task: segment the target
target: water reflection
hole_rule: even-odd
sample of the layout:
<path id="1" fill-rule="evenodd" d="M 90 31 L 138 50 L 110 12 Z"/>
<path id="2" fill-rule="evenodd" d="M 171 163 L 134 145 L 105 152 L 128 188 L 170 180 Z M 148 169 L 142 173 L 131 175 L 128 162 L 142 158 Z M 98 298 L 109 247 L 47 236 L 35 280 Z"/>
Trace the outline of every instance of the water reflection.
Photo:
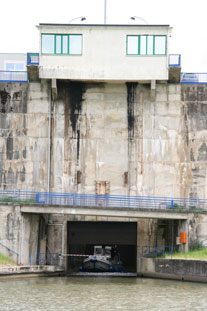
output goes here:
<path id="1" fill-rule="evenodd" d="M 6 311 L 4 310 L 14 311 L 18 310 L 23 311 L 37 311 L 42 310 L 47 311 L 76 310 L 80 311 L 91 310 L 89 311 L 122 310 L 128 311 L 135 310 L 179 310 L 207 310 L 206 284 L 192 283 L 186 283 L 174 281 L 133 278 L 103 278 L 83 277 L 55 278 L 56 277 L 42 278 L 8 279 L 0 279 L 0 311 Z"/>

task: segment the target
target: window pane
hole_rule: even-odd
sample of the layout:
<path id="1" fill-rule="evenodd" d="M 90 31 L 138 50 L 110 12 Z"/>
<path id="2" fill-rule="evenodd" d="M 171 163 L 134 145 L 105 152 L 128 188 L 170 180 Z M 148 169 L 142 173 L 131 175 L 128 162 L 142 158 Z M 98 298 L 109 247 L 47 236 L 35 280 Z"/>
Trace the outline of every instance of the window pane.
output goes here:
<path id="1" fill-rule="evenodd" d="M 10 63 L 7 63 L 6 66 L 6 71 L 14 71 L 14 64 Z"/>
<path id="2" fill-rule="evenodd" d="M 127 54 L 130 55 L 138 54 L 138 36 L 128 36 L 127 39 Z"/>
<path id="3" fill-rule="evenodd" d="M 146 55 L 146 36 L 141 36 L 140 49 L 140 55 Z"/>
<path id="4" fill-rule="evenodd" d="M 15 64 L 15 70 L 18 71 L 24 71 L 25 69 L 24 68 L 24 64 Z"/>
<path id="5" fill-rule="evenodd" d="M 147 47 L 147 55 L 153 55 L 153 36 L 148 36 Z"/>
<path id="6" fill-rule="evenodd" d="M 54 52 L 54 35 L 42 35 L 42 53 L 53 54 Z"/>
<path id="7" fill-rule="evenodd" d="M 155 36 L 155 54 L 158 55 L 165 55 L 166 53 L 166 37 L 164 36 Z"/>
<path id="8" fill-rule="evenodd" d="M 63 54 L 68 54 L 68 36 L 63 36 L 62 40 L 63 38 Z"/>
<path id="9" fill-rule="evenodd" d="M 70 49 L 69 53 L 71 54 L 80 55 L 82 54 L 82 36 L 80 35 L 70 35 Z"/>
<path id="10" fill-rule="evenodd" d="M 61 53 L 61 36 L 60 35 L 56 35 L 56 53 L 59 54 Z"/>

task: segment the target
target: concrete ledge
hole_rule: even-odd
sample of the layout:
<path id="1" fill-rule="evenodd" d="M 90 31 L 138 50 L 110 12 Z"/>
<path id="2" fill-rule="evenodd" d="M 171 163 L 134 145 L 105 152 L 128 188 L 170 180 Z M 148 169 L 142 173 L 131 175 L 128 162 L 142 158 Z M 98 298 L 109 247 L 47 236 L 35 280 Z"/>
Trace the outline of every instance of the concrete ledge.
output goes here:
<path id="1" fill-rule="evenodd" d="M 137 275 L 141 277 L 159 278 L 166 279 L 170 279 L 186 281 L 207 282 L 207 261 L 197 260 L 189 260 L 167 259 L 161 259 L 143 258 L 139 258 L 137 267 L 138 271 Z"/>
<path id="2" fill-rule="evenodd" d="M 152 278 L 160 279 L 175 280 L 185 281 L 194 282 L 198 282 L 207 283 L 207 277 L 194 276 L 186 275 L 167 274 L 161 273 L 151 273 L 145 272 L 143 273 L 139 273 L 138 272 L 137 277 Z"/>
<path id="3" fill-rule="evenodd" d="M 99 206 L 95 207 L 83 206 L 74 206 L 50 205 L 28 204 L 21 204 L 20 209 L 22 213 L 34 213 L 59 214 L 74 215 L 95 216 L 118 217 L 142 218 L 177 219 L 184 219 L 184 220 L 188 219 L 188 214 L 193 212 L 192 211 L 186 210 L 181 212 L 181 211 L 157 209 L 138 208 L 114 207 Z"/>
<path id="4" fill-rule="evenodd" d="M 0 276 L 18 275 L 25 274 L 57 274 L 62 273 L 64 272 L 64 268 L 59 266 L 50 266 L 44 265 L 40 266 L 34 265 L 36 266 L 14 266 L 4 267 L 0 267 Z"/>

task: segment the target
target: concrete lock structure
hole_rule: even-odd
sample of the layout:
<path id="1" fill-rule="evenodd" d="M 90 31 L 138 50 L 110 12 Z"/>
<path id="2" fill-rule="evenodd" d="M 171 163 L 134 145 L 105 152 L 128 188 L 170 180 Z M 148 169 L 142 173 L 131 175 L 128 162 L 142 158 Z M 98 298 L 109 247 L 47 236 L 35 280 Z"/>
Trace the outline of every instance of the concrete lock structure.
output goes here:
<path id="1" fill-rule="evenodd" d="M 15 190 L 45 192 L 92 194 L 99 196 L 116 195 L 164 197 L 163 196 L 207 199 L 207 147 L 206 143 L 207 131 L 206 115 L 207 111 L 207 85 L 180 85 L 180 66 L 168 67 L 168 50 L 171 27 L 167 25 L 76 25 L 39 24 L 38 28 L 40 35 L 39 66 L 28 64 L 28 83 L 3 80 L 0 85 L 0 189 L 5 190 Z M 197 211 L 184 211 L 164 210 L 161 205 L 159 210 L 130 209 L 117 207 L 109 208 L 98 205 L 90 209 L 85 206 L 60 206 L 30 202 L 13 202 L 7 203 L 3 200 L 0 206 L 0 243 L 15 251 L 9 255 L 20 264 L 40 264 L 40 254 L 90 254 L 94 245 L 118 245 L 123 260 L 128 271 L 137 272 L 137 259 L 141 256 L 144 246 L 170 246 L 182 250 L 188 250 L 189 245 L 207 239 L 206 225 L 207 219 L 205 210 Z M 61 262 L 67 270 L 77 270 L 82 261 L 81 257 L 61 257 Z M 8 249 L 2 246 L 1 251 L 8 255 Z M 52 262 L 54 258 L 46 259 L 47 263 Z"/>

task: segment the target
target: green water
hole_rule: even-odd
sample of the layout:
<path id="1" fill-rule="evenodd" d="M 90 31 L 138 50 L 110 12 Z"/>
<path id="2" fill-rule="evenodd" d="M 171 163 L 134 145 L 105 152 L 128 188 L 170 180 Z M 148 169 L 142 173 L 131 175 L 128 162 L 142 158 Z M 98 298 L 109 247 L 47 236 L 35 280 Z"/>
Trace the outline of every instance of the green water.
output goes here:
<path id="1" fill-rule="evenodd" d="M 58 311 L 67 310 L 79 311 L 92 310 L 96 311 L 119 310 L 157 310 L 207 310 L 207 284 L 193 283 L 173 281 L 136 278 L 107 278 L 102 277 L 98 278 L 90 277 L 39 277 L 41 278 L 7 279 L 0 279 L 0 311 L 8 311 L 25 311 L 54 310 Z"/>

